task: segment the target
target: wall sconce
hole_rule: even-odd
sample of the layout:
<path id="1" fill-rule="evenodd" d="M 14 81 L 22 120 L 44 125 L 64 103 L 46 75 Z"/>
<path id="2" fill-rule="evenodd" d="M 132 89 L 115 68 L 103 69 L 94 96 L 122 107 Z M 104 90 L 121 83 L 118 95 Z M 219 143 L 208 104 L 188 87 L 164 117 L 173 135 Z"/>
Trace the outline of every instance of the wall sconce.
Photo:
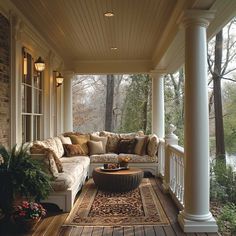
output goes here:
<path id="1" fill-rule="evenodd" d="M 40 57 L 35 61 L 34 65 L 35 64 L 36 71 L 40 72 L 44 71 L 45 67 L 45 62 L 43 61 L 41 57 Z"/>
<path id="2" fill-rule="evenodd" d="M 23 75 L 26 76 L 27 74 L 27 59 L 26 55 L 24 55 L 23 62 Z"/>
<path id="3" fill-rule="evenodd" d="M 64 78 L 61 74 L 60 72 L 56 77 L 56 84 L 57 82 L 56 87 L 57 87 L 61 86 L 63 82 Z"/>

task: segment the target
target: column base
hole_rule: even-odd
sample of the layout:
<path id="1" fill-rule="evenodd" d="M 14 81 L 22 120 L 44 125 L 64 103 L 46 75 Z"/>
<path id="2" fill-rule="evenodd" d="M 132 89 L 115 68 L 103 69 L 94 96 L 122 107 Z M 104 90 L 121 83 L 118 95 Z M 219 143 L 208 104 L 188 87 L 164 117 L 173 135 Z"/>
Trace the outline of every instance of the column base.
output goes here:
<path id="1" fill-rule="evenodd" d="M 164 193 L 168 193 L 169 191 L 169 184 L 165 182 L 167 181 L 163 180 L 162 186 L 162 190 Z"/>
<path id="2" fill-rule="evenodd" d="M 187 233 L 195 233 L 202 232 L 207 233 L 214 232 L 214 233 L 218 232 L 218 227 L 214 218 L 215 217 L 211 217 L 209 220 L 203 221 L 196 221 L 185 219 L 183 215 L 180 213 L 178 216 L 178 221 L 183 231 Z"/>

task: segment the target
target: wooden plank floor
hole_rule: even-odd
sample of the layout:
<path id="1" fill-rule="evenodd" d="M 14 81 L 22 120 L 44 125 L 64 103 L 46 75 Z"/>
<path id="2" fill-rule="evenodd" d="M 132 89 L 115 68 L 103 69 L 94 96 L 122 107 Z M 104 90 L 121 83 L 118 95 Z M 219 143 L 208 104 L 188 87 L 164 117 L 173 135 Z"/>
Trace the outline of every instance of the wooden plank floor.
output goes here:
<path id="1" fill-rule="evenodd" d="M 33 232 L 26 234 L 20 234 L 16 232 L 10 232 L 6 231 L 2 233 L 0 230 L 0 235 L 5 236 L 13 236 L 17 235 L 26 236 L 133 236 L 131 235 L 140 236 L 198 236 L 218 236 L 217 232 L 214 234 L 200 233 L 183 233 L 177 222 L 178 210 L 171 199 L 169 195 L 166 195 L 161 192 L 161 183 L 159 179 L 152 178 L 151 181 L 155 182 L 156 184 L 154 189 L 168 217 L 171 224 L 167 226 L 137 226 L 115 227 L 81 227 L 71 226 L 61 227 L 63 223 L 68 215 L 68 213 L 64 213 L 53 211 L 49 216 L 44 219 L 38 224 Z"/>

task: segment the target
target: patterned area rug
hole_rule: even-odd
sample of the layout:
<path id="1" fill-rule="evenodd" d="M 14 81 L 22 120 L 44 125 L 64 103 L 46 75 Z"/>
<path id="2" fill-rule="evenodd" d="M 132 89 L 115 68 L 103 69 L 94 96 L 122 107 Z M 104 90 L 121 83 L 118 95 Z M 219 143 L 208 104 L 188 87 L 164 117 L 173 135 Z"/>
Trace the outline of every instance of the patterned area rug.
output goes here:
<path id="1" fill-rule="evenodd" d="M 129 192 L 123 193 L 113 193 L 101 191 L 97 189 L 92 180 L 89 180 L 84 187 L 73 209 L 65 221 L 64 225 L 91 226 L 114 226 L 137 225 L 165 225 L 169 224 L 167 217 L 156 195 L 149 179 L 143 179 L 142 182 L 138 188 Z"/>

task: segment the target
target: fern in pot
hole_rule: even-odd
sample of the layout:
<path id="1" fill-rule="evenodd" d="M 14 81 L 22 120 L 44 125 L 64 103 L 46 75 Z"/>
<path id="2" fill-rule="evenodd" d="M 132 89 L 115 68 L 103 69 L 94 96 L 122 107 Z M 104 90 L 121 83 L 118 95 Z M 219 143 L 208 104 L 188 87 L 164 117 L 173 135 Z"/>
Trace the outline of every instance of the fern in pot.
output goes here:
<path id="1" fill-rule="evenodd" d="M 44 172 L 42 171 L 42 167 L 41 163 L 37 160 L 32 159 L 28 151 L 28 146 L 21 145 L 18 149 L 16 145 L 9 152 L 5 147 L 0 144 L 0 207 L 7 216 L 11 212 L 13 205 L 13 201 L 18 197 L 22 197 L 29 200 L 38 202 L 39 201 L 46 198 L 48 196 L 51 189 L 49 176 Z"/>

